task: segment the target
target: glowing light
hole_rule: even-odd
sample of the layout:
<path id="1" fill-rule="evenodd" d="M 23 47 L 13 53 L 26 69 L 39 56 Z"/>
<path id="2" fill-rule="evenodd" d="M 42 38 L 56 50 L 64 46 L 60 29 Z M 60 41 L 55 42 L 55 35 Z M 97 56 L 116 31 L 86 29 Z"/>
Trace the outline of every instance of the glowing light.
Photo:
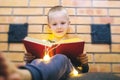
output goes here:
<path id="1" fill-rule="evenodd" d="M 78 71 L 75 69 L 73 69 L 73 75 L 76 76 L 78 75 Z"/>
<path id="2" fill-rule="evenodd" d="M 43 59 L 45 60 L 43 61 L 49 61 L 50 59 L 50 58 L 49 54 L 46 54 Z"/>
<path id="3" fill-rule="evenodd" d="M 80 76 L 80 75 L 77 70 L 73 67 L 73 69 L 71 73 L 68 75 L 71 77 L 76 77 Z"/>
<path id="4" fill-rule="evenodd" d="M 48 40 L 43 40 L 41 41 L 46 42 Z"/>

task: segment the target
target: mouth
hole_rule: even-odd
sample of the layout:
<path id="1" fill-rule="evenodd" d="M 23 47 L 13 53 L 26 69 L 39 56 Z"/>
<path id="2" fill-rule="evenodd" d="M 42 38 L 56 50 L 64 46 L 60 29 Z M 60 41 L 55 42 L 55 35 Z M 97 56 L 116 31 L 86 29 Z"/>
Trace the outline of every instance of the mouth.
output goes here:
<path id="1" fill-rule="evenodd" d="M 57 31 L 57 33 L 62 33 L 64 31 Z"/>

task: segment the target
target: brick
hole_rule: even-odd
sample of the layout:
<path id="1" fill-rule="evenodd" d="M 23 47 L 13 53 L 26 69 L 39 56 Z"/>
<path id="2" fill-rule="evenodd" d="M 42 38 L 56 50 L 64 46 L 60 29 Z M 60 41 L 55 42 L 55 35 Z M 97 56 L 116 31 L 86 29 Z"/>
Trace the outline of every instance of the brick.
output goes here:
<path id="1" fill-rule="evenodd" d="M 120 44 L 112 44 L 112 52 L 120 52 Z"/>
<path id="2" fill-rule="evenodd" d="M 15 8 L 13 14 L 16 15 L 42 15 L 43 13 L 43 9 L 41 8 Z"/>
<path id="3" fill-rule="evenodd" d="M 68 15 L 75 15 L 76 13 L 75 12 L 75 8 L 66 8 L 66 9 L 68 13 Z"/>
<path id="4" fill-rule="evenodd" d="M 120 35 L 112 35 L 112 42 L 114 42 L 117 43 L 115 42 L 120 43 Z"/>
<path id="5" fill-rule="evenodd" d="M 91 42 L 91 36 L 87 34 L 78 34 L 78 37 L 82 39 L 86 42 Z"/>
<path id="6" fill-rule="evenodd" d="M 27 23 L 27 18 L 25 17 L 19 16 L 21 17 L 15 16 L 17 17 L 13 17 L 13 19 L 12 23 L 19 23 L 17 24 L 22 23 Z"/>
<path id="7" fill-rule="evenodd" d="M 112 17 L 93 17 L 93 23 L 96 24 L 105 24 L 112 23 L 113 25 L 114 21 L 114 18 Z"/>
<path id="8" fill-rule="evenodd" d="M 109 46 L 110 48 L 110 46 L 106 44 L 86 44 L 85 46 L 85 50 L 88 52 L 109 52 L 110 50 Z"/>
<path id="9" fill-rule="evenodd" d="M 68 15 L 75 15 L 75 8 L 66 8 L 66 9 L 68 13 Z M 45 8 L 45 15 L 47 15 L 50 8 Z"/>
<path id="10" fill-rule="evenodd" d="M 28 33 L 31 32 L 37 33 L 41 33 L 42 31 L 42 25 L 29 25 L 28 29 Z"/>
<path id="11" fill-rule="evenodd" d="M 112 24 L 120 24 L 120 18 L 118 17 L 114 17 L 113 20 L 114 20 Z"/>
<path id="12" fill-rule="evenodd" d="M 120 7 L 120 1 L 110 1 L 108 2 L 109 6 L 107 7 Z"/>
<path id="13" fill-rule="evenodd" d="M 93 62 L 93 54 L 87 54 L 88 58 L 88 62 Z M 87 53 L 87 52 L 86 51 L 86 53 Z"/>
<path id="14" fill-rule="evenodd" d="M 30 2 L 30 6 L 51 6 L 58 5 L 59 4 L 59 0 L 31 0 Z"/>
<path id="15" fill-rule="evenodd" d="M 70 18 L 71 24 L 91 24 L 91 18 L 89 17 L 83 17 L 75 16 L 71 16 Z"/>
<path id="16" fill-rule="evenodd" d="M 83 1 L 84 0 L 62 0 L 61 3 L 62 1 L 62 5 L 69 7 L 91 7 L 91 1 L 87 0 Z"/>
<path id="17" fill-rule="evenodd" d="M 86 42 L 90 42 L 91 40 L 89 39 L 91 39 L 89 35 L 87 34 L 79 34 L 76 33 L 72 34 L 68 34 L 66 35 L 70 38 L 76 38 L 76 37 L 81 39 L 85 41 Z M 88 52 L 86 49 L 84 50 Z"/>
<path id="18" fill-rule="evenodd" d="M 44 10 L 44 14 L 47 15 L 49 10 L 51 9 L 49 8 L 45 8 Z"/>
<path id="19" fill-rule="evenodd" d="M 43 32 L 46 33 L 51 33 L 51 31 L 48 25 L 44 25 L 44 27 Z"/>
<path id="20" fill-rule="evenodd" d="M 25 51 L 25 48 L 23 44 L 21 43 L 10 43 L 9 50 L 10 51 Z"/>
<path id="21" fill-rule="evenodd" d="M 0 23 L 11 23 L 12 19 L 13 21 L 12 17 L 8 16 L 0 16 Z"/>
<path id="22" fill-rule="evenodd" d="M 95 54 L 94 56 L 95 62 L 120 62 L 120 54 Z"/>
<path id="23" fill-rule="evenodd" d="M 0 34 L 0 41 L 8 41 L 8 34 Z"/>
<path id="24" fill-rule="evenodd" d="M 0 32 L 8 32 L 9 28 L 9 25 L 0 25 Z"/>
<path id="25" fill-rule="evenodd" d="M 93 7 L 120 7 L 119 4 L 120 6 L 120 2 L 118 1 L 106 1 L 108 0 L 104 1 L 103 0 L 101 1 L 93 1 Z"/>
<path id="26" fill-rule="evenodd" d="M 112 16 L 120 16 L 119 11 L 120 13 L 120 9 L 109 9 L 109 15 Z"/>
<path id="27" fill-rule="evenodd" d="M 120 26 L 115 26 L 111 25 L 111 33 L 120 33 Z"/>
<path id="28" fill-rule="evenodd" d="M 93 16 L 103 16 L 107 15 L 107 9 L 100 9 L 88 8 L 78 8 L 77 11 L 77 15 L 81 15 L 82 17 L 82 15 Z"/>
<path id="29" fill-rule="evenodd" d="M 91 32 L 91 28 L 90 25 L 77 25 L 77 33 L 90 33 Z"/>
<path id="30" fill-rule="evenodd" d="M 10 15 L 12 12 L 12 8 L 0 8 L 0 15 Z"/>
<path id="31" fill-rule="evenodd" d="M 11 61 L 19 61 L 17 62 L 21 61 L 24 61 L 24 54 L 22 53 L 4 53 L 5 56 Z"/>
<path id="32" fill-rule="evenodd" d="M 49 10 L 51 9 L 49 8 L 45 8 L 44 14 L 47 15 Z"/>
<path id="33" fill-rule="evenodd" d="M 110 72 L 111 71 L 110 66 L 110 64 L 89 64 L 90 67 L 89 72 Z"/>
<path id="34" fill-rule="evenodd" d="M 26 23 L 27 21 L 26 17 L 22 17 L 14 16 L 0 16 L 0 23 L 6 24 L 15 23 Z"/>
<path id="35" fill-rule="evenodd" d="M 75 33 L 75 26 L 74 25 L 70 25 L 69 28 L 68 33 Z"/>
<path id="36" fill-rule="evenodd" d="M 28 0 L 0 0 L 0 6 L 4 6 L 15 7 L 19 6 L 23 7 L 24 6 L 28 6 Z"/>
<path id="37" fill-rule="evenodd" d="M 31 24 L 47 24 L 47 17 L 45 16 L 36 16 L 32 17 L 32 16 L 28 18 L 28 22 Z"/>
<path id="38" fill-rule="evenodd" d="M 120 64 L 112 64 L 112 72 L 120 72 Z"/>
<path id="39" fill-rule="evenodd" d="M 8 48 L 8 44 L 6 43 L 0 43 L 0 51 L 6 51 Z"/>
<path id="40" fill-rule="evenodd" d="M 93 1 L 93 7 L 108 7 L 109 6 L 108 1 Z"/>

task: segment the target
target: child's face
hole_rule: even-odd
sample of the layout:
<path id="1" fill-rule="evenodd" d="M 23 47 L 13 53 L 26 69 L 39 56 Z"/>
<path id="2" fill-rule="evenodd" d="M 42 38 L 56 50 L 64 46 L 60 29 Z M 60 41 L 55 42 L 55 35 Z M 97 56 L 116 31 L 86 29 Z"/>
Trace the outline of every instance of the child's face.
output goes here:
<path id="1" fill-rule="evenodd" d="M 53 15 L 49 17 L 49 23 L 48 23 L 51 30 L 54 36 L 60 38 L 64 37 L 68 30 L 70 22 L 68 20 L 67 16 L 62 12 L 55 12 L 52 14 Z"/>

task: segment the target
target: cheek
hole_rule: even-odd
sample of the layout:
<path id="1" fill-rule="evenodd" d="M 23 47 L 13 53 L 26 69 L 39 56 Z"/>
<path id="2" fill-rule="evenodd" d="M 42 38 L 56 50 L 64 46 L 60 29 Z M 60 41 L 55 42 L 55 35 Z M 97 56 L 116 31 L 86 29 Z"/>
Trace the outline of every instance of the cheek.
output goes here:
<path id="1" fill-rule="evenodd" d="M 50 28 L 52 32 L 55 32 L 56 30 L 56 28 L 54 27 L 52 27 Z"/>

